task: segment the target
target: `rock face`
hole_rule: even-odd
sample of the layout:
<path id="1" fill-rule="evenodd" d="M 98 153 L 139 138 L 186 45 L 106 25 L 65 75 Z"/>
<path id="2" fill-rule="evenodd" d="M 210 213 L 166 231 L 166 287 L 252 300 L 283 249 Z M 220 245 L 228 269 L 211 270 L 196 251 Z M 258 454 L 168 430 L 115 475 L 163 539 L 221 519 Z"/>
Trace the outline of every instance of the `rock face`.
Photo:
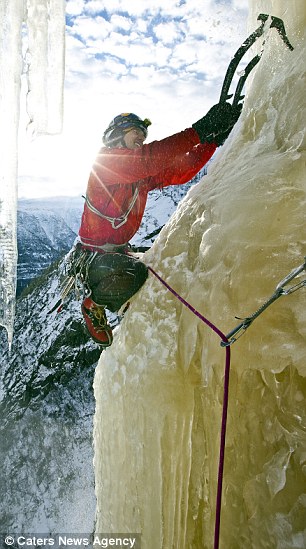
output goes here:
<path id="1" fill-rule="evenodd" d="M 96 532 L 141 532 L 143 545 L 148 549 L 205 549 L 213 546 L 215 507 L 225 353 L 217 337 L 151 276 L 133 300 L 111 347 L 102 355 L 95 376 L 96 407 L 94 440 L 97 507 Z M 298 0 L 288 3 L 281 0 L 265 4 L 265 11 L 284 18 L 288 35 L 295 48 L 293 52 L 286 49 L 277 32 L 272 32 L 248 90 L 242 115 L 232 135 L 219 153 L 207 177 L 191 190 L 144 259 L 188 301 L 227 334 L 238 322 L 234 316 L 248 317 L 271 295 L 279 281 L 305 260 L 305 136 L 304 132 L 305 88 L 304 72 L 306 11 Z M 306 328 L 305 287 L 289 296 L 284 296 L 261 315 L 240 340 L 233 344 L 228 425 L 222 506 L 221 546 L 230 549 L 293 549 L 306 547 L 306 496 L 305 491 L 306 457 Z M 251 15 L 261 13 L 261 2 L 253 1 Z"/>

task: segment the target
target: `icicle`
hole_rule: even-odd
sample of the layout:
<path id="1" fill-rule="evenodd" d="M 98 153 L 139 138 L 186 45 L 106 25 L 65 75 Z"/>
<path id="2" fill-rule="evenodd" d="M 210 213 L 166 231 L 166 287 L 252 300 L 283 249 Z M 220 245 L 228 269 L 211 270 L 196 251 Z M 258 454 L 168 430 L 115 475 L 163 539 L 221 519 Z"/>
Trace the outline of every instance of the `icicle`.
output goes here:
<path id="1" fill-rule="evenodd" d="M 17 232 L 16 228 L 18 148 L 18 131 L 20 108 L 20 97 L 22 66 L 22 26 L 24 22 L 27 33 L 28 47 L 26 63 L 28 82 L 27 107 L 32 133 L 60 133 L 62 126 L 64 68 L 65 0 L 1 0 L 0 6 L 0 161 L 0 325 L 7 329 L 9 346 L 12 342 L 15 305 L 16 275 L 17 269 Z"/>
<path id="2" fill-rule="evenodd" d="M 64 42 L 65 20 L 65 0 L 27 0 L 28 49 L 27 54 L 28 70 L 27 74 L 28 78 L 27 110 L 30 121 L 31 131 L 36 134 L 47 133 L 60 133 L 62 128 L 63 96 L 64 66 Z"/>
<path id="3" fill-rule="evenodd" d="M 0 257 L 0 324 L 6 328 L 8 335 L 9 345 L 12 340 L 15 305 L 16 273 L 17 265 L 16 222 L 17 180 L 17 141 L 19 117 L 20 81 L 20 76 L 22 68 L 21 47 L 21 28 L 23 20 L 23 15 L 24 4 L 23 0 L 6 0 L 0 4 L 0 64 L 1 72 L 0 105 L 0 153 L 1 157 L 0 168 L 0 242 L 1 246 Z"/>

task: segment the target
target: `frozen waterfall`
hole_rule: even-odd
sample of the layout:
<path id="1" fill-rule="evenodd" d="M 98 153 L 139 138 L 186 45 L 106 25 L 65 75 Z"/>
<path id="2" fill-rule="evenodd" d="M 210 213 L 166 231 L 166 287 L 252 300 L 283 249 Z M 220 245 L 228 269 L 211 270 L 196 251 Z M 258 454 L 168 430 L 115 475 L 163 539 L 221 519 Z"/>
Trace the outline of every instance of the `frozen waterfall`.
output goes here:
<path id="1" fill-rule="evenodd" d="M 65 11 L 65 0 L 9 0 L 0 3 L 0 56 L 1 78 L 0 101 L 0 152 L 1 156 L 0 173 L 0 294 L 0 325 L 7 328 L 9 343 L 12 339 L 15 304 L 17 257 L 16 226 L 18 154 L 18 133 L 21 93 L 21 83 L 23 75 L 27 79 L 25 100 L 29 126 L 32 135 L 43 133 L 56 133 L 61 132 L 63 104 Z"/>
<path id="2" fill-rule="evenodd" d="M 102 354 L 95 376 L 95 464 L 97 507 L 96 532 L 140 532 L 145 549 L 210 549 L 213 545 L 224 364 L 224 352 L 217 337 L 152 276 L 133 300 L 111 347 Z M 295 51 L 287 50 L 277 32 L 269 33 L 264 53 L 249 85 L 242 115 L 233 133 L 216 158 L 207 177 L 189 192 L 144 260 L 187 300 L 226 333 L 238 323 L 234 316 L 246 317 L 257 309 L 274 290 L 277 283 L 302 262 L 305 254 L 305 69 L 305 38 L 306 6 L 299 0 L 253 0 L 250 9 L 250 29 L 255 29 L 257 15 L 262 11 L 283 19 Z M 225 549 L 289 549 L 306 547 L 306 406 L 306 326 L 305 289 L 284 297 L 270 307 L 233 346 L 222 507 L 220 547 Z"/>

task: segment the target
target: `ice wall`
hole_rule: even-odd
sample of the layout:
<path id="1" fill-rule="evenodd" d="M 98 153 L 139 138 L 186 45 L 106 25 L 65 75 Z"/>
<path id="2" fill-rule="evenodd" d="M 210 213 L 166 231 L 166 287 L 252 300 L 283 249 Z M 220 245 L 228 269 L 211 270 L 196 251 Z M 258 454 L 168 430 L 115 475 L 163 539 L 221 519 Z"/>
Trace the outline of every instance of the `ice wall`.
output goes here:
<path id="1" fill-rule="evenodd" d="M 15 297 L 17 257 L 16 213 L 17 193 L 17 140 L 20 105 L 19 103 L 21 82 L 20 77 L 22 69 L 21 48 L 21 27 L 24 16 L 24 9 L 23 0 L 0 3 L 0 65 L 1 69 L 0 90 L 0 152 L 1 156 L 0 167 L 0 300 L 0 325 L 5 326 L 9 334 L 9 340 L 11 340 L 15 306 Z"/>
<path id="2" fill-rule="evenodd" d="M 210 549 L 213 545 L 215 507 L 224 364 L 224 352 L 217 337 L 151 276 L 145 286 L 134 299 L 111 348 L 102 354 L 95 377 L 96 414 L 95 419 L 95 465 L 97 504 L 97 532 L 141 532 L 143 548 Z M 234 315 L 244 317 L 252 313 L 272 294 L 277 283 L 302 261 L 305 254 L 305 38 L 306 6 L 299 0 L 254 1 L 250 7 L 250 28 L 255 29 L 259 12 L 269 13 L 284 19 L 288 35 L 295 48 L 293 52 L 286 49 L 276 31 L 271 32 L 263 56 L 250 85 L 240 121 L 213 164 L 208 176 L 187 195 L 145 259 L 188 301 L 226 333 L 238 323 Z M 283 297 L 262 314 L 232 348 L 232 365 L 220 543 L 223 549 L 289 549 L 306 547 L 306 325 L 305 288 Z"/>
<path id="3" fill-rule="evenodd" d="M 18 134 L 21 94 L 21 85 L 22 73 L 27 79 L 25 100 L 29 126 L 32 135 L 43 133 L 57 133 L 61 131 L 63 108 L 64 60 L 65 0 L 10 0 L 0 2 L 0 156 L 0 277 L 0 325 L 7 328 L 9 343 L 12 339 L 15 303 L 17 260 L 17 246 L 16 223 L 18 155 Z"/>

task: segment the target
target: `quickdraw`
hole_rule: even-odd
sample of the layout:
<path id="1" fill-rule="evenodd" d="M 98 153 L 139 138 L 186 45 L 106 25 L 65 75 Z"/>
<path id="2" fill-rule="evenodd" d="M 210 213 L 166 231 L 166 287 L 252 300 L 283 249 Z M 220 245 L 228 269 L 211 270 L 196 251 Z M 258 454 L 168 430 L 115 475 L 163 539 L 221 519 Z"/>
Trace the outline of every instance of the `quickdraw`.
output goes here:
<path id="1" fill-rule="evenodd" d="M 159 275 L 152 267 L 148 266 L 149 271 L 184 305 L 196 316 L 219 336 L 221 340 L 221 346 L 225 348 L 226 355 L 225 358 L 223 398 L 222 414 L 220 436 L 220 443 L 217 490 L 214 538 L 214 549 L 219 549 L 221 516 L 223 478 L 225 455 L 225 448 L 228 408 L 231 360 L 230 345 L 237 340 L 232 337 L 240 330 L 247 328 L 254 319 L 274 301 L 282 295 L 288 295 L 296 291 L 300 288 L 306 285 L 306 279 L 285 290 L 285 286 L 300 274 L 304 270 L 306 270 L 306 256 L 305 262 L 301 265 L 292 271 L 277 285 L 276 290 L 272 297 L 251 317 L 245 319 L 243 323 L 225 336 L 220 329 L 204 316 L 188 302 Z"/>
<path id="2" fill-rule="evenodd" d="M 243 319 L 243 320 L 239 325 L 229 332 L 226 336 L 227 341 L 222 341 L 220 346 L 228 346 L 232 344 L 244 334 L 247 329 L 256 318 L 262 313 L 275 301 L 279 298 L 284 295 L 288 295 L 292 293 L 305 286 L 306 286 L 306 279 L 300 281 L 289 288 L 285 288 L 286 285 L 293 280 L 304 271 L 306 271 L 306 256 L 304 263 L 298 267 L 292 270 L 285 278 L 280 281 L 271 297 L 263 303 L 261 307 L 250 316 Z"/>

